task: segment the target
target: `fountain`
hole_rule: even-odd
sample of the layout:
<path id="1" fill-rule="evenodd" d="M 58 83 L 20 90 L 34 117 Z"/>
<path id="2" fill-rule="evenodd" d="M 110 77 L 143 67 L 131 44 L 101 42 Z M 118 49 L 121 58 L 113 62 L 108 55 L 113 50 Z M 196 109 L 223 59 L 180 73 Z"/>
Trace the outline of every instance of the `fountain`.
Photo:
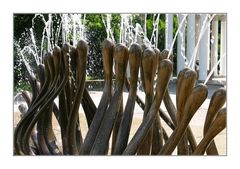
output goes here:
<path id="1" fill-rule="evenodd" d="M 67 34 L 70 30 L 65 24 L 61 49 L 57 43 L 53 43 L 51 38 L 46 38 L 48 46 L 46 54 L 41 50 L 39 60 L 33 55 L 37 64 L 37 71 L 29 71 L 28 80 L 31 86 L 31 94 L 25 92 L 21 93 L 28 106 L 20 105 L 21 119 L 14 130 L 14 154 L 19 155 L 141 155 L 171 155 L 176 147 L 179 155 L 203 155 L 206 151 L 207 155 L 217 155 L 218 151 L 214 139 L 226 126 L 226 108 L 222 108 L 226 100 L 226 90 L 222 88 L 215 91 L 211 99 L 203 129 L 204 136 L 198 145 L 189 124 L 195 114 L 206 99 L 208 94 L 208 87 L 204 84 L 197 84 L 197 72 L 189 67 L 180 71 L 177 78 L 176 95 L 176 107 L 169 93 L 169 84 L 173 69 L 173 63 L 169 58 L 173 57 L 172 51 L 163 50 L 162 53 L 156 46 L 158 32 L 154 29 L 152 37 L 147 45 L 143 45 L 146 39 L 144 32 L 139 24 L 131 26 L 131 15 L 122 15 L 120 43 L 115 42 L 110 24 L 111 17 L 108 13 L 106 23 L 104 16 L 102 19 L 106 27 L 108 39 L 104 39 L 102 50 L 104 77 L 105 83 L 100 103 L 96 106 L 85 85 L 86 67 L 89 48 L 84 35 L 83 20 L 79 23 L 76 19 L 77 15 L 62 15 L 66 22 L 71 17 L 74 26 L 72 30 L 73 38 L 72 43 Z M 142 122 L 132 137 L 130 137 L 130 131 L 132 124 L 135 102 L 144 110 Z M 87 135 L 83 138 L 79 117 L 79 105 L 82 105 L 88 126 Z M 145 102 L 138 95 L 138 76 L 141 71 L 141 80 L 145 94 Z M 59 142 L 54 132 L 53 121 L 54 115 L 60 128 L 61 137 Z M 125 108 L 122 104 L 124 85 L 129 92 Z M 51 19 L 44 23 L 48 26 L 44 30 L 49 35 L 54 33 L 49 30 Z M 163 120 L 172 131 L 170 137 L 166 132 L 166 128 L 162 125 Z M 164 112 L 160 106 L 163 102 L 168 112 Z M 156 29 L 160 14 L 158 14 L 154 24 Z M 113 66 L 116 80 L 113 86 Z M 125 76 L 129 63 L 129 77 Z M 36 44 L 33 36 L 31 36 L 32 43 Z M 156 73 L 156 87 L 153 86 Z M 79 33 L 76 24 L 82 29 Z M 40 50 L 35 46 L 32 50 Z M 58 98 L 58 102 L 53 101 Z M 110 147 L 110 137 L 112 142 Z"/>

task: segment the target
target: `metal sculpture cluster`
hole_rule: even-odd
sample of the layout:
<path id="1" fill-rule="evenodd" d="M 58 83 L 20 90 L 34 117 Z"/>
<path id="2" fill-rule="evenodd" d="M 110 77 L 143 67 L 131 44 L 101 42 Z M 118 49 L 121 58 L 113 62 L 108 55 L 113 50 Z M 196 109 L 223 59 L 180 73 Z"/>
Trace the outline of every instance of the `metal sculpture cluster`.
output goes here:
<path id="1" fill-rule="evenodd" d="M 108 154 L 115 155 L 170 155 L 177 146 L 178 155 L 202 155 L 206 152 L 209 155 L 217 155 L 218 151 L 213 139 L 219 133 L 226 127 L 226 108 L 222 108 L 226 100 L 226 91 L 222 88 L 217 90 L 212 96 L 203 128 L 204 136 L 199 144 L 196 143 L 193 133 L 189 125 L 191 119 L 207 97 L 208 93 L 207 86 L 200 84 L 196 85 L 197 75 L 195 71 L 188 68 L 183 69 L 179 74 L 177 79 L 176 100 L 176 108 L 171 99 L 168 90 L 168 84 L 172 73 L 173 65 L 167 57 L 169 53 L 165 50 L 161 52 L 157 49 L 153 49 L 136 44 L 132 44 L 129 49 L 121 43 L 116 45 L 107 39 L 103 43 L 102 55 L 103 55 L 104 76 L 105 84 L 99 105 L 97 108 L 85 87 L 86 64 L 88 51 L 88 47 L 85 41 L 79 41 L 76 47 L 65 45 L 61 48 L 57 47 L 44 58 L 44 65 L 39 65 L 36 77 L 28 78 L 32 88 L 32 94 L 30 95 L 24 91 L 22 94 L 27 103 L 27 107 L 20 106 L 22 117 L 15 129 L 14 136 L 14 154 L 19 155 L 104 155 Z M 129 141 L 129 136 L 132 122 L 135 103 L 137 102 L 144 111 L 143 120 L 133 137 Z M 82 137 L 79 121 L 79 105 L 82 104 L 87 121 L 89 127 L 85 138 Z M 52 116 L 54 113 L 61 130 L 61 149 L 59 146 L 53 131 Z M 145 103 L 137 96 L 137 89 L 138 75 L 139 69 L 141 72 L 141 78 L 145 94 Z M 129 92 L 125 110 L 122 104 L 124 84 Z M 164 120 L 173 131 L 169 138 L 160 120 Z M 113 60 L 115 63 L 115 82 L 114 93 L 112 84 L 113 72 Z M 128 60 L 130 68 L 130 80 L 125 76 Z M 169 116 L 159 107 L 162 102 L 165 104 Z M 109 150 L 109 141 L 112 133 L 111 153 Z M 155 73 L 157 75 L 155 90 L 153 86 Z M 57 96 L 60 100 L 57 106 L 54 100 Z"/>

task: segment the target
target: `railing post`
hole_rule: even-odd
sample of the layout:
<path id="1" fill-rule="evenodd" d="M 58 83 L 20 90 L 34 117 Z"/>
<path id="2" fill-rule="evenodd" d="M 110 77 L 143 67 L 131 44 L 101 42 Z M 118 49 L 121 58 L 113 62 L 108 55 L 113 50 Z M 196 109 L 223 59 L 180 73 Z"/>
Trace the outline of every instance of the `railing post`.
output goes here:
<path id="1" fill-rule="evenodd" d="M 189 14 L 187 20 L 187 57 L 188 61 L 190 61 L 193 54 L 193 53 L 195 46 L 195 14 Z"/>
<path id="2" fill-rule="evenodd" d="M 220 70 L 221 74 L 219 75 L 226 76 L 226 56 L 225 57 L 223 56 L 227 54 L 226 53 L 226 17 L 224 14 L 221 18 L 221 44 L 220 42 L 221 46 L 220 53 L 220 58 L 224 57 L 222 60 L 220 64 Z"/>
<path id="3" fill-rule="evenodd" d="M 215 17 L 212 22 L 212 30 L 211 45 L 211 69 L 213 69 L 213 67 L 217 64 L 218 58 L 218 16 L 215 16 Z M 216 68 L 214 71 L 214 76 L 217 76 L 218 74 L 218 72 Z"/>
<path id="4" fill-rule="evenodd" d="M 207 26 L 206 30 L 203 33 L 202 40 L 201 38 L 199 49 L 199 79 L 200 81 L 204 81 L 207 77 L 207 72 L 209 65 L 209 52 L 210 34 L 210 27 L 206 24 L 205 26 Z M 203 14 L 200 16 L 200 20 L 201 26 L 204 26 L 204 23 L 205 19 L 207 15 L 208 14 Z"/>
<path id="5" fill-rule="evenodd" d="M 171 46 L 173 39 L 173 14 L 166 14 L 166 22 L 165 37 L 165 49 L 169 49 L 168 50 L 172 47 Z"/>

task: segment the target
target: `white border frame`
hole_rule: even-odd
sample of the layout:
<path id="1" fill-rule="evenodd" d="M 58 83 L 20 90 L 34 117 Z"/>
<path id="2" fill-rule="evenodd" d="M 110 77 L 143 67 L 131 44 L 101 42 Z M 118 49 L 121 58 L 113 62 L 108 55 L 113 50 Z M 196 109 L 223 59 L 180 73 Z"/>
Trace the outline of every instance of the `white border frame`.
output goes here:
<path id="1" fill-rule="evenodd" d="M 93 168 L 98 168 L 104 165 L 104 168 L 151 168 L 156 167 L 163 168 L 167 167 L 182 168 L 208 168 L 212 167 L 217 168 L 225 168 L 235 165 L 235 161 L 239 163 L 240 141 L 239 137 L 240 133 L 240 115 L 239 111 L 240 107 L 240 95 L 239 88 L 240 90 L 238 70 L 240 62 L 239 49 L 239 36 L 240 28 L 238 4 L 237 1 L 201 0 L 197 1 L 189 0 L 149 0 L 141 2 L 128 0 L 114 1 L 102 1 L 84 0 L 86 1 L 72 0 L 65 1 L 59 0 L 39 0 L 35 1 L 29 0 L 21 0 L 17 1 L 11 0 L 2 2 L 0 12 L 1 19 L 0 30 L 1 43 L 0 47 L 1 51 L 0 62 L 0 105 L 1 109 L 0 126 L 0 161 L 1 159 L 0 168 L 14 168 L 21 169 L 32 168 L 37 169 L 47 166 L 57 168 Z M 12 146 L 13 132 L 12 124 L 13 116 L 13 26 L 13 13 L 47 13 L 49 12 L 54 13 L 146 13 L 227 13 L 227 31 L 227 44 L 228 48 L 227 63 L 227 93 L 228 91 L 227 105 L 228 111 L 227 156 L 215 157 L 181 157 L 177 156 L 171 157 L 115 157 L 19 157 L 13 156 L 13 144 Z"/>

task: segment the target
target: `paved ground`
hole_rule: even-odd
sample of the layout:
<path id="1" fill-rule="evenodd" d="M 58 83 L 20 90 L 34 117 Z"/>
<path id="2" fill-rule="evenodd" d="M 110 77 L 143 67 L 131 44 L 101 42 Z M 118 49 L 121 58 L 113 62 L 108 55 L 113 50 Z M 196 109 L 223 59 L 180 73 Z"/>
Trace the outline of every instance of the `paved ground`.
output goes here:
<path id="1" fill-rule="evenodd" d="M 190 123 L 190 125 L 193 131 L 195 137 L 198 143 L 202 138 L 203 128 L 203 127 L 210 99 L 213 93 L 217 88 L 221 87 L 221 85 L 211 84 L 212 85 L 208 85 L 209 93 L 208 92 L 208 97 L 193 118 Z M 131 130 L 130 135 L 130 137 L 132 137 L 140 124 L 142 120 L 143 112 L 143 111 L 136 103 L 134 111 L 134 116 Z M 226 150 L 226 130 L 225 128 L 215 139 L 215 141 L 219 151 L 220 155 L 226 155 L 227 151 Z M 85 137 L 88 128 L 87 127 L 86 119 L 85 118 L 82 107 L 80 107 L 80 121 L 83 137 Z M 98 91 L 90 91 L 90 94 L 94 101 L 97 106 L 101 98 L 102 92 Z M 169 90 L 171 97 L 174 102 L 175 106 L 176 94 L 175 96 L 176 90 L 175 92 L 176 87 L 175 83 L 171 83 L 169 86 Z M 16 104 L 15 106 L 14 104 L 14 126 L 16 126 L 17 122 L 20 120 L 19 111 Z M 55 119 L 54 121 L 54 130 L 58 138 L 60 138 L 60 130 L 59 126 L 56 121 Z M 164 127 L 169 135 L 171 134 L 172 130 L 163 122 Z M 123 100 L 125 106 L 128 95 L 127 91 L 126 93 L 125 91 L 123 95 Z M 138 95 L 144 100 L 145 96 L 143 92 L 139 91 L 138 90 Z M 161 107 L 165 112 L 166 110 L 163 104 L 161 104 Z"/>

